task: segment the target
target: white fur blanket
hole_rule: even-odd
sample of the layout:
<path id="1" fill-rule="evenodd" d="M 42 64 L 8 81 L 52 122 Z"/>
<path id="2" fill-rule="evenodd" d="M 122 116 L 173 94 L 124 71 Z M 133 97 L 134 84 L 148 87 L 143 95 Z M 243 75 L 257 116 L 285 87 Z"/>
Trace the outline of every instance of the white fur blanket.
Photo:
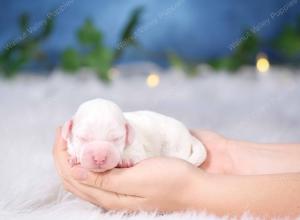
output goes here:
<path id="1" fill-rule="evenodd" d="M 103 97 L 115 101 L 126 111 L 146 109 L 157 111 L 176 118 L 190 127 L 198 127 L 212 129 L 228 136 L 258 141 L 272 142 L 281 141 L 300 141 L 300 101 L 300 74 L 293 75 L 288 69 L 274 69 L 267 77 L 256 77 L 254 71 L 250 69 L 245 69 L 243 74 L 235 76 L 224 74 L 205 74 L 193 79 L 187 79 L 179 73 L 165 74 L 161 76 L 161 83 L 157 88 L 151 89 L 145 85 L 145 74 L 135 75 L 128 78 L 120 76 L 111 86 L 101 84 L 90 74 L 81 74 L 77 76 L 68 76 L 57 72 L 47 77 L 42 77 L 27 75 L 18 77 L 12 81 L 0 80 L 0 175 L 0 219 L 6 220 L 11 219 L 50 219 L 72 219 L 76 220 L 85 219 L 183 219 L 218 219 L 217 217 L 203 213 L 176 213 L 168 215 L 160 215 L 140 213 L 130 216 L 112 213 L 105 213 L 97 207 L 75 198 L 71 194 L 64 192 L 54 170 L 51 152 L 55 128 L 71 115 L 80 103 L 86 100 L 98 97 Z M 250 219 L 246 214 L 243 219 Z"/>

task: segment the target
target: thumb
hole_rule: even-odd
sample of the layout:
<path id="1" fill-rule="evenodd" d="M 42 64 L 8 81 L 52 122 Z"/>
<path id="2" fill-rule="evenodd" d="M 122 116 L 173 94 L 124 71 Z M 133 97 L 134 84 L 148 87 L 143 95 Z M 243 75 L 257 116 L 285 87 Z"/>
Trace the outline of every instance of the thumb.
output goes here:
<path id="1" fill-rule="evenodd" d="M 62 128 L 60 125 L 56 130 L 56 134 L 55 143 L 54 145 L 56 149 L 61 150 L 65 150 L 67 149 L 67 145 L 65 140 L 63 138 L 61 134 L 62 130 Z"/>

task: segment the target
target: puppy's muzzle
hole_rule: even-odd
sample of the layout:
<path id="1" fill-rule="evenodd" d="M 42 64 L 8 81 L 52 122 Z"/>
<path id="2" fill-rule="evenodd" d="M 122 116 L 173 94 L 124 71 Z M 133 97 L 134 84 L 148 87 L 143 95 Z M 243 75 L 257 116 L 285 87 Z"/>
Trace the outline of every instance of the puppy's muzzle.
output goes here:
<path id="1" fill-rule="evenodd" d="M 118 163 L 120 160 L 120 154 L 117 150 L 111 143 L 102 141 L 93 141 L 95 142 L 90 142 L 86 144 L 85 144 L 83 152 L 81 158 L 81 166 L 87 169 L 89 169 L 97 171 L 103 171 L 114 168 Z"/>

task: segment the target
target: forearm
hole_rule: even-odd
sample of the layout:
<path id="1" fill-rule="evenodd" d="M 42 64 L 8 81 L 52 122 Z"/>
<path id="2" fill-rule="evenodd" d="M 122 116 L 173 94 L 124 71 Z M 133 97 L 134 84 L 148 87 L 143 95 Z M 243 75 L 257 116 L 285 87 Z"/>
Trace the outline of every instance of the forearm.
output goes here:
<path id="1" fill-rule="evenodd" d="M 238 176 L 206 174 L 206 178 L 203 178 L 203 174 L 199 175 L 198 181 L 195 180 L 194 190 L 197 191 L 192 194 L 191 204 L 197 204 L 194 208 L 219 215 L 230 215 L 239 216 L 248 211 L 252 214 L 255 215 L 267 217 L 274 217 L 287 216 L 294 217 L 300 214 L 300 173 L 298 174 L 266 175 L 254 176 Z"/>
<path id="2" fill-rule="evenodd" d="M 229 152 L 232 160 L 233 166 L 236 170 L 236 173 L 249 174 L 260 174 L 283 173 L 300 172 L 300 144 L 260 144 L 249 142 L 230 140 L 228 143 L 228 147 L 231 148 Z"/>

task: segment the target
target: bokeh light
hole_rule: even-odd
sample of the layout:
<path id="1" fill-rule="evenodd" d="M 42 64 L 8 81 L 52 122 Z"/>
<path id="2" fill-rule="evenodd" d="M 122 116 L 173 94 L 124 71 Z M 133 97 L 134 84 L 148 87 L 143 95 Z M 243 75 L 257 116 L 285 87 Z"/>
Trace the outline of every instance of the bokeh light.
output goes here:
<path id="1" fill-rule="evenodd" d="M 154 88 L 158 86 L 160 82 L 160 76 L 156 73 L 153 72 L 151 73 L 147 76 L 146 83 L 148 87 L 153 88 Z"/>
<path id="2" fill-rule="evenodd" d="M 258 72 L 266 74 L 264 73 L 267 73 L 270 68 L 270 64 L 268 58 L 267 60 L 267 56 L 263 54 L 260 54 L 257 56 L 256 67 L 258 71 Z"/>

